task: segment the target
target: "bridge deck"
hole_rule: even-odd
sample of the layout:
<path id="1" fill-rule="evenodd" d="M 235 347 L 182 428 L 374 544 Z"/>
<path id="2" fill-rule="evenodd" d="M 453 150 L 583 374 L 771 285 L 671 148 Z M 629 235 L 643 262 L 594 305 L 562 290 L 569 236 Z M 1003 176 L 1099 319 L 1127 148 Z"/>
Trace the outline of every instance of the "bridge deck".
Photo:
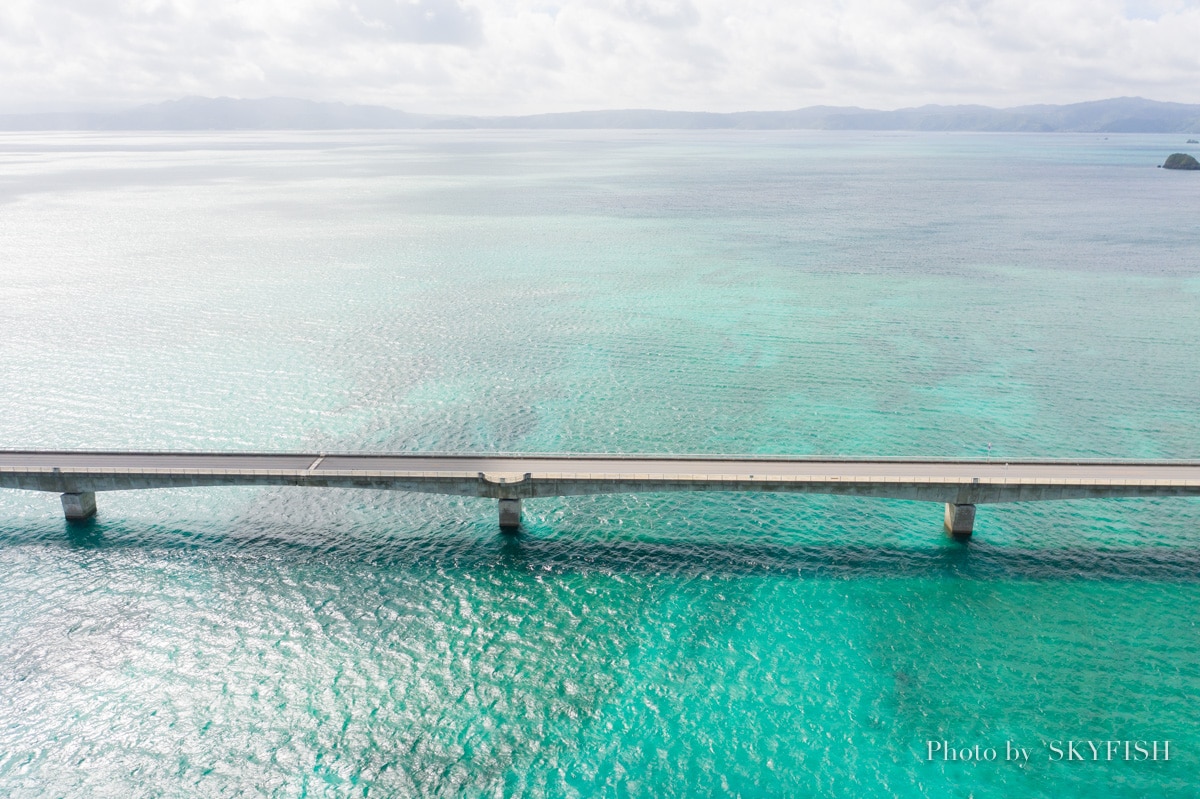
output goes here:
<path id="1" fill-rule="evenodd" d="M 318 453 L 227 453 L 32 451 L 0 450 L 0 487 L 61 492 L 68 516 L 87 516 L 95 511 L 93 492 L 171 487 L 237 485 L 278 485 L 369 488 L 500 498 L 502 519 L 519 519 L 521 498 L 607 493 L 679 491 L 742 491 L 837 494 L 942 502 L 947 504 L 947 529 L 969 534 L 976 503 L 1110 497 L 1200 496 L 1200 461 L 1035 460 L 853 459 L 715 456 L 698 457 L 585 455 L 482 455 Z"/>
<path id="2" fill-rule="evenodd" d="M 365 453 L 224 453 L 57 451 L 28 451 L 0 450 L 0 468 L 7 471 L 57 468 L 61 470 L 114 469 L 148 473 L 174 469 L 220 472 L 231 470 L 293 470 L 323 472 L 482 472 L 554 474 L 677 475 L 696 474 L 719 476 L 769 475 L 773 476 L 882 477 L 911 480 L 970 477 L 990 480 L 1019 479 L 1100 479 L 1126 482 L 1163 479 L 1200 480 L 1200 461 L 1128 460 L 987 460 L 880 458 L 793 458 L 761 456 L 537 455 L 480 455 Z"/>

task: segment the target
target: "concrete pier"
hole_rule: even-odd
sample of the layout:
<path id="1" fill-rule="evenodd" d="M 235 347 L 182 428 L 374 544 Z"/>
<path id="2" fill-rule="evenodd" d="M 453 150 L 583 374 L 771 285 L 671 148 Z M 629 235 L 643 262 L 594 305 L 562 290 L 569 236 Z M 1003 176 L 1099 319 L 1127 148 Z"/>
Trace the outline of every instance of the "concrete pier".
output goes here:
<path id="1" fill-rule="evenodd" d="M 60 496 L 66 520 L 85 520 L 95 515 L 97 511 L 95 492 L 64 493 Z"/>
<path id="2" fill-rule="evenodd" d="M 499 525 L 502 530 L 510 531 L 514 531 L 521 525 L 522 501 L 520 498 L 511 499 L 503 498 L 499 500 Z"/>
<path id="3" fill-rule="evenodd" d="M 957 540 L 964 541 L 969 540 L 972 535 L 976 508 L 974 504 L 963 504 L 947 503 L 945 507 L 945 517 L 944 524 L 947 533 Z"/>

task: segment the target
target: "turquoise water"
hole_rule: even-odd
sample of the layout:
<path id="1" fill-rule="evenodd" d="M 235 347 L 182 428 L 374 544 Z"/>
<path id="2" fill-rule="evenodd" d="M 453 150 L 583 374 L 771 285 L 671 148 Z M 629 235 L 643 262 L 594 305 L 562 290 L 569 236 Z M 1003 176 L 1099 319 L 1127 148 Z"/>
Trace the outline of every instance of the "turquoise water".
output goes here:
<path id="1" fill-rule="evenodd" d="M 1200 256 L 1196 176 L 1153 168 L 1182 143 L 1166 136 L 753 133 L 465 133 L 119 135 L 0 135 L 0 444 L 7 447 L 768 453 L 872 455 L 1197 457 L 1200 452 Z M 966 549 L 944 539 L 940 506 L 826 497 L 644 495 L 528 501 L 521 535 L 499 535 L 492 501 L 332 490 L 201 489 L 103 494 L 95 524 L 68 528 L 53 495 L 0 491 L 0 796 L 541 796 L 1190 797 L 1200 760 L 1200 501 L 1117 500 L 980 507 L 975 541 Z M 1048 743 L 1069 739 L 1171 740 L 1167 762 L 1050 762 Z M 929 740 L 1000 749 L 995 763 L 926 762 Z M 1003 763 L 1006 740 L 1032 751 L 1029 764 Z"/>

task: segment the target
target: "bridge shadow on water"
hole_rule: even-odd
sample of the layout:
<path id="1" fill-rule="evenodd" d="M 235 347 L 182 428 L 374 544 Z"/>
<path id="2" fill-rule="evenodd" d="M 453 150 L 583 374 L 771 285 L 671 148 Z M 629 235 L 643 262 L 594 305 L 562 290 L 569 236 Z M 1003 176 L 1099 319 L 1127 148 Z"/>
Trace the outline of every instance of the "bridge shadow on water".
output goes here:
<path id="1" fill-rule="evenodd" d="M 137 549 L 152 553 L 190 551 L 207 555 L 245 557 L 266 556 L 305 561 L 320 559 L 377 569 L 496 569 L 567 573 L 597 573 L 727 577 L 769 575 L 819 579 L 894 578 L 900 579 L 1051 580 L 1134 580 L 1200 583 L 1200 547 L 1150 545 L 1127 547 L 1078 546 L 1028 548 L 976 540 L 964 545 L 934 534 L 926 547 L 872 543 L 867 536 L 854 543 L 764 541 L 744 532 L 688 534 L 651 538 L 544 536 L 541 531 L 506 534 L 482 526 L 458 525 L 432 534 L 343 534 L 324 529 L 293 529 L 272 525 L 249 525 L 232 530 L 200 532 L 150 525 L 143 527 L 93 521 L 51 524 L 26 529 L 0 528 L 0 550 L 27 545 L 62 547 L 99 556 L 106 552 Z"/>
<path id="2" fill-rule="evenodd" d="M 1095 579 L 1200 582 L 1200 548 L 1143 547 L 1112 549 L 1081 547 L 1033 549 L 997 546 L 976 542 L 966 545 L 938 541 L 925 548 L 870 544 L 764 544 L 745 539 L 729 541 L 593 541 L 573 543 L 514 537 L 501 545 L 502 556 L 506 562 L 531 568 L 574 570 L 587 569 L 638 572 L 729 575 L 790 574 L 800 578 L 850 579 L 863 578 L 1044 579 Z"/>

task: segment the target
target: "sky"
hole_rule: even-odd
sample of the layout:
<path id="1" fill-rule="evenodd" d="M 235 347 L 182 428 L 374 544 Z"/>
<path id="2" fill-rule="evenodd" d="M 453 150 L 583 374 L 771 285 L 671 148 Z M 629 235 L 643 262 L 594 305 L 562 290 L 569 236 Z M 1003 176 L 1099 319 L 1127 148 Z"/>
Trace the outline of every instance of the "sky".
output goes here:
<path id="1" fill-rule="evenodd" d="M 726 111 L 791 109 L 815 105 L 846 105 L 890 109 L 934 103 L 1009 106 L 1033 103 L 1065 103 L 1124 96 L 1200 104 L 1200 0 L 597 0 L 2 0 L 0 12 L 0 114 L 56 110 L 113 110 L 188 96 L 287 97 L 383 105 L 423 113 L 508 114 L 619 108 Z"/>

